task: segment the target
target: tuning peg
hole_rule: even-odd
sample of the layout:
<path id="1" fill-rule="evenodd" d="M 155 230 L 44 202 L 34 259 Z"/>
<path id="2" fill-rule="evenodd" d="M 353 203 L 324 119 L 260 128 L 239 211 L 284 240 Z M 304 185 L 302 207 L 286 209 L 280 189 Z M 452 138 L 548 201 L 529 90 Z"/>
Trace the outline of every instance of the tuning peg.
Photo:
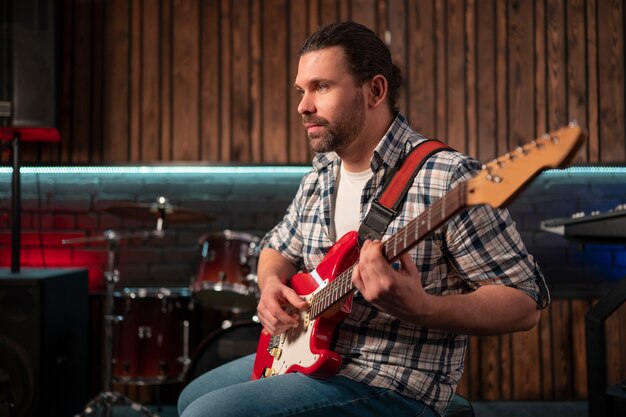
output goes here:
<path id="1" fill-rule="evenodd" d="M 502 182 L 502 178 L 500 176 L 494 175 L 489 173 L 488 175 L 487 173 L 486 179 L 495 183 L 499 183 Z"/>

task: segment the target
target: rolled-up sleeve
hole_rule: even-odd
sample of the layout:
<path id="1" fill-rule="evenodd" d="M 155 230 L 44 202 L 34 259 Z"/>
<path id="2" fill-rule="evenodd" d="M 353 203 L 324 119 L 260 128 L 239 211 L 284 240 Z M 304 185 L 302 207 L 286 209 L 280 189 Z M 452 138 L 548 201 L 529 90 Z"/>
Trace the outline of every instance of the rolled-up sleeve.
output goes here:
<path id="1" fill-rule="evenodd" d="M 505 285 L 519 289 L 534 299 L 539 308 L 545 308 L 549 303 L 550 299 L 544 277 L 533 256 L 528 253 L 512 218 L 506 209 L 493 208 L 487 205 L 477 205 L 461 211 L 445 225 L 446 250 L 456 270 L 469 287 L 475 289 L 482 285 L 491 284 Z M 451 182 L 452 186 L 473 176 L 477 167 L 470 161 L 451 173 L 453 177 Z"/>

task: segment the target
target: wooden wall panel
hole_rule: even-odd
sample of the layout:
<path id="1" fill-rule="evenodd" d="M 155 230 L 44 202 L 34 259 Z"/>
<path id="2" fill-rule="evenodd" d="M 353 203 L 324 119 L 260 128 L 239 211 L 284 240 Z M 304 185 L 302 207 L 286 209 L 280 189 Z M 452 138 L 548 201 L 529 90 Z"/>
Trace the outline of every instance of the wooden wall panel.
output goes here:
<path id="1" fill-rule="evenodd" d="M 143 72 L 142 57 L 143 30 L 142 32 L 143 18 L 143 11 L 141 7 L 141 2 L 135 1 L 130 3 L 130 26 L 131 30 L 130 37 L 130 66 L 129 70 L 130 76 L 130 107 L 129 111 L 130 115 L 130 160 L 141 160 L 142 132 L 142 125 L 143 111 L 141 103 Z"/>
<path id="2" fill-rule="evenodd" d="M 104 9 L 105 19 L 103 28 L 104 32 L 104 62 L 106 69 L 103 73 L 103 161 L 129 161 L 130 140 L 129 135 L 129 120 L 130 116 L 129 105 L 130 81 L 129 77 L 130 25 L 130 13 L 129 9 L 130 3 L 124 0 L 112 0 L 105 3 Z M 76 159 L 72 156 L 71 162 L 84 162 L 81 158 Z M 72 136 L 74 143 L 77 139 L 75 130 Z M 79 103 L 73 103 L 75 108 Z"/>
<path id="3" fill-rule="evenodd" d="M 435 93 L 436 99 L 434 106 L 436 110 L 435 117 L 435 127 L 434 136 L 439 139 L 447 141 L 449 140 L 446 110 L 447 110 L 448 90 L 447 84 L 448 80 L 447 73 L 446 36 L 447 27 L 446 2 L 439 0 L 435 0 L 434 12 L 432 17 L 435 23 L 434 30 L 434 55 L 431 59 L 435 62 L 435 71 L 430 80 L 434 80 L 436 87 Z"/>
<path id="4" fill-rule="evenodd" d="M 106 70 L 103 43 L 104 45 L 104 32 L 105 14 L 104 12 L 106 0 L 94 0 L 92 3 L 92 20 L 93 44 L 91 48 L 91 58 L 93 62 L 91 76 L 91 90 L 86 94 L 90 96 L 91 121 L 89 143 L 90 141 L 90 153 L 88 161 L 91 163 L 102 163 L 104 159 L 103 153 L 105 124 L 103 107 L 104 87 L 103 79 Z"/>
<path id="5" fill-rule="evenodd" d="M 220 115 L 220 125 L 219 137 L 220 159 L 228 160 L 232 160 L 232 115 L 233 111 L 231 90 L 233 81 L 232 66 L 232 57 L 235 52 L 232 47 L 231 24 L 231 1 L 227 0 L 219 0 L 219 24 L 218 37 L 219 45 L 218 49 L 212 52 L 216 53 L 213 57 L 218 64 L 218 70 L 220 75 L 218 96 L 219 100 L 218 114 Z"/>
<path id="6" fill-rule="evenodd" d="M 567 29 L 565 25 L 565 7 L 564 0 L 547 0 L 546 14 L 549 18 L 546 23 L 546 57 L 545 57 L 547 77 L 547 106 L 546 110 L 547 114 L 547 130 L 552 130 L 556 129 L 561 125 L 563 120 L 568 120 L 566 100 L 566 76 L 568 75 L 566 61 L 566 43 Z M 539 64 L 544 60 L 536 60 Z M 538 134 L 543 132 L 534 132 Z"/>
<path id="7" fill-rule="evenodd" d="M 554 390 L 554 395 L 555 399 L 559 400 L 567 398 L 571 398 L 572 376 L 570 364 L 571 358 L 571 347 L 570 343 L 571 337 L 571 319 L 569 309 L 569 303 L 564 300 L 554 300 L 551 308 L 552 316 L 552 320 L 551 324 L 552 330 L 551 340 L 552 344 L 552 366 Z"/>
<path id="8" fill-rule="evenodd" d="M 587 395 L 587 376 L 584 322 L 585 316 L 592 304 L 592 300 L 584 299 L 558 298 L 543 312 L 539 325 L 530 331 L 498 336 L 470 336 L 467 353 L 465 371 L 457 392 L 475 400 L 555 400 L 584 399 Z M 623 322 L 626 316 L 626 306 L 622 306 L 606 323 L 607 343 L 608 383 L 615 383 L 624 376 L 618 371 L 624 369 L 626 357 L 620 343 L 624 340 Z"/>
<path id="9" fill-rule="evenodd" d="M 466 56 L 467 50 L 464 42 L 466 38 L 464 20 L 464 0 L 447 1 L 442 5 L 446 22 L 445 39 L 445 64 L 446 88 L 445 124 L 447 128 L 447 134 L 443 137 L 453 148 L 466 150 L 466 129 L 467 125 L 466 110 L 467 85 L 465 76 L 467 72 L 466 63 Z"/>
<path id="10" fill-rule="evenodd" d="M 599 1 L 595 0 L 309 0 L 301 7 L 285 0 L 132 0 L 63 0 L 64 41 L 62 50 L 61 125 L 63 144 L 24 149 L 25 162 L 93 163 L 187 161 L 308 164 L 312 156 L 296 111 L 298 97 L 291 90 L 297 66 L 297 53 L 305 37 L 321 25 L 340 20 L 355 20 L 371 27 L 389 46 L 394 60 L 402 69 L 406 81 L 401 91 L 400 107 L 419 132 L 448 141 L 454 147 L 486 161 L 574 118 L 589 130 L 589 142 L 576 158 L 576 162 L 618 162 L 626 160 L 626 111 L 624 79 L 624 0 Z"/>
<path id="11" fill-rule="evenodd" d="M 406 36 L 408 28 L 407 23 L 407 10 L 405 2 L 391 2 L 387 13 L 388 18 L 385 22 L 384 41 L 389 46 L 393 62 L 401 69 L 403 76 L 407 75 L 407 60 L 403 58 L 407 55 L 407 40 Z M 399 97 L 398 105 L 402 108 L 407 109 L 407 105 L 408 101 L 405 93 Z M 405 109 L 407 117 L 409 113 Z"/>
<path id="12" fill-rule="evenodd" d="M 74 76 L 72 94 L 74 105 L 71 120 L 73 134 L 71 151 L 72 159 L 83 162 L 90 161 L 90 145 L 91 128 L 90 95 L 85 93 L 91 91 L 91 79 L 92 63 L 91 56 L 92 34 L 90 27 L 93 3 L 84 1 L 75 4 L 73 14 L 75 18 L 73 28 L 76 35 L 73 50 L 73 71 Z"/>
<path id="13" fill-rule="evenodd" d="M 584 0 L 571 0 L 566 3 L 566 12 L 565 19 L 566 27 L 567 45 L 563 45 L 563 52 L 567 51 L 568 56 L 567 63 L 567 89 L 566 93 L 567 101 L 567 109 L 568 119 L 575 119 L 583 126 L 589 126 L 586 104 L 586 81 L 588 77 L 587 66 L 582 64 L 586 62 L 585 52 L 586 48 L 585 17 L 585 4 Z M 587 150 L 589 146 L 585 146 L 579 152 L 575 159 L 575 162 L 582 162 L 587 160 L 588 156 Z"/>
<path id="14" fill-rule="evenodd" d="M 466 125 L 463 137 L 465 138 L 465 151 L 472 155 L 478 156 L 477 117 L 477 94 L 476 85 L 477 79 L 476 75 L 477 63 L 476 24 L 476 4 L 475 0 L 466 0 L 466 6 L 464 16 L 464 35 L 463 40 L 465 47 L 465 58 L 466 70 L 464 75 L 465 83 L 466 96 L 464 105 L 459 107 L 464 110 L 466 121 Z"/>
<path id="15" fill-rule="evenodd" d="M 496 150 L 497 136 L 497 127 L 496 82 L 496 38 L 494 34 L 496 26 L 494 0 L 476 0 L 476 57 L 475 84 L 477 89 L 475 102 L 476 126 L 476 135 L 477 147 L 475 156 L 482 161 L 493 159 L 498 155 Z"/>
<path id="16" fill-rule="evenodd" d="M 249 1 L 242 1 L 238 6 L 232 9 L 232 34 L 233 56 L 233 81 L 232 92 L 233 96 L 231 116 L 231 122 L 233 126 L 232 145 L 232 159 L 244 162 L 250 162 L 252 158 L 251 151 L 251 145 L 249 133 L 251 129 L 252 116 L 251 111 L 250 80 L 251 51 L 250 44 L 250 19 L 251 13 Z"/>
<path id="17" fill-rule="evenodd" d="M 318 17 L 318 24 L 321 26 L 335 22 L 339 20 L 339 3 L 334 0 L 320 0 L 318 4 L 318 8 L 319 12 L 317 13 Z M 297 9 L 297 7 L 290 7 L 291 16 L 293 16 L 297 19 L 299 19 L 293 15 L 301 15 Z M 303 37 L 306 38 L 306 35 Z"/>
<path id="18" fill-rule="evenodd" d="M 587 366 L 585 328 L 585 316 L 587 312 L 591 307 L 590 300 L 572 300 L 571 307 L 571 346 L 572 356 L 571 371 L 573 376 L 572 387 L 573 390 L 572 395 L 573 398 L 587 398 Z M 621 347 L 618 351 L 624 351 Z"/>
<path id="19" fill-rule="evenodd" d="M 587 82 L 585 86 L 587 111 L 588 115 L 587 121 L 588 139 L 586 144 L 587 158 L 588 162 L 596 163 L 600 162 L 599 147 L 599 105 L 598 50 L 597 44 L 598 36 L 597 7 L 596 0 L 587 0 L 585 12 L 586 16 L 586 51 L 585 60 L 588 71 Z M 573 65 L 581 63 L 574 62 Z"/>
<path id="20" fill-rule="evenodd" d="M 623 14 L 624 5 L 622 0 L 597 1 L 598 19 L 598 28 L 602 28 L 598 34 L 598 42 L 599 84 L 599 92 L 600 102 L 599 109 L 601 117 L 599 126 L 602 139 L 600 143 L 600 157 L 602 161 L 611 162 L 624 161 L 626 157 L 626 151 L 624 145 L 626 141 L 624 99 L 624 18 Z"/>
<path id="21" fill-rule="evenodd" d="M 262 156 L 264 161 L 271 163 L 288 163 L 289 146 L 286 131 L 288 86 L 293 85 L 293 79 L 290 83 L 287 78 L 289 57 L 287 53 L 288 26 L 286 21 L 287 1 L 283 0 L 264 1 L 263 16 L 263 37 L 262 84 Z"/>
<path id="22" fill-rule="evenodd" d="M 624 375 L 622 371 L 626 368 L 626 349 L 624 349 L 624 340 L 626 340 L 626 330 L 624 324 L 626 321 L 626 303 L 624 303 L 606 320 L 605 325 L 607 352 L 607 384 L 612 385 L 624 383 Z"/>
<path id="23" fill-rule="evenodd" d="M 142 74 L 140 88 L 140 97 L 141 131 L 139 153 L 139 160 L 153 161 L 160 159 L 160 121 L 159 82 L 160 68 L 159 55 L 160 51 L 159 44 L 159 37 L 161 25 L 159 17 L 159 0 L 144 0 L 144 6 L 142 10 L 142 24 L 141 55 L 141 68 Z"/>
<path id="24" fill-rule="evenodd" d="M 495 28 L 496 38 L 495 86 L 496 88 L 496 129 L 497 134 L 495 142 L 496 156 L 505 153 L 510 149 L 508 145 L 509 125 L 509 109 L 507 85 L 509 68 L 507 59 L 508 51 L 508 23 L 507 2 L 495 0 L 495 18 L 496 24 Z"/>
<path id="25" fill-rule="evenodd" d="M 548 12 L 546 2 L 535 3 L 535 7 L 534 20 L 535 18 L 534 33 L 535 59 L 536 59 L 535 72 L 535 87 L 534 102 L 536 110 L 535 114 L 536 134 L 549 131 L 548 112 L 548 73 L 549 69 L 548 56 L 548 37 L 547 18 Z"/>
<path id="26" fill-rule="evenodd" d="M 261 135 L 262 117 L 262 74 L 261 70 L 262 56 L 262 29 L 261 14 L 262 0 L 252 0 L 251 33 L 251 101 L 252 114 L 251 133 L 250 133 L 252 145 L 252 160 L 258 162 L 263 161 L 262 154 L 262 139 Z"/>
<path id="27" fill-rule="evenodd" d="M 171 79 L 172 67 L 172 5 L 170 0 L 161 0 L 161 6 L 160 57 L 160 80 L 158 88 L 160 100 L 159 104 L 160 110 L 160 160 L 165 161 L 171 161 L 172 157 L 172 90 L 173 88 Z M 210 113 L 204 116 L 206 117 L 210 116 Z"/>
<path id="28" fill-rule="evenodd" d="M 173 41 L 172 50 L 172 77 L 173 87 L 172 106 L 173 150 L 172 155 L 174 160 L 191 160 L 196 159 L 200 149 L 198 137 L 199 127 L 199 98 L 198 85 L 199 63 L 199 6 L 197 0 L 175 0 L 173 4 L 172 37 Z M 223 62 L 228 62 L 228 55 L 222 56 Z M 222 13 L 222 19 L 228 21 L 227 16 Z M 230 73 L 230 68 L 226 68 L 225 75 Z M 230 116 L 230 110 L 222 113 Z M 229 144 L 231 140 L 229 136 L 226 140 Z M 225 125 L 224 130 L 229 131 Z M 228 47 L 223 49 L 228 52 Z"/>
<path id="29" fill-rule="evenodd" d="M 220 95 L 221 91 L 220 64 L 221 60 L 219 58 L 221 42 L 220 29 L 220 11 L 219 2 L 215 1 L 204 4 L 201 10 L 201 36 L 200 41 L 202 46 L 201 51 L 200 86 L 201 98 L 200 107 L 202 116 L 200 130 L 201 159 L 211 161 L 221 161 L 222 157 L 220 143 L 224 142 L 220 136 Z"/>
<path id="30" fill-rule="evenodd" d="M 378 0 L 351 0 L 351 9 L 350 20 L 360 23 L 369 27 L 380 35 L 380 26 L 379 22 L 381 17 L 377 13 L 377 3 L 381 2 Z"/>
<path id="31" fill-rule="evenodd" d="M 510 130 L 506 148 L 510 149 L 527 142 L 536 136 L 534 129 L 535 124 L 534 89 L 534 54 L 532 49 L 533 41 L 533 5 L 530 1 L 518 0 L 510 0 L 508 7 L 508 60 L 507 64 L 508 82 L 507 90 L 509 98 L 507 105 L 507 115 Z"/>
<path id="32" fill-rule="evenodd" d="M 62 134 L 63 140 L 59 146 L 58 152 L 51 152 L 49 155 L 49 161 L 55 162 L 58 157 L 59 162 L 67 161 L 71 161 L 72 136 L 71 115 L 73 108 L 73 88 L 74 84 L 73 59 L 72 53 L 74 41 L 74 36 L 73 32 L 74 26 L 74 6 L 75 0 L 64 0 L 62 18 L 64 23 L 63 27 L 60 31 L 64 40 L 71 39 L 71 43 L 65 40 L 60 57 L 63 63 L 63 69 L 61 74 L 60 103 L 60 123 L 59 128 Z M 27 155 L 22 155 L 23 162 L 29 160 Z"/>
<path id="33" fill-rule="evenodd" d="M 540 338 L 540 352 L 541 350 L 540 360 L 542 364 L 549 364 L 553 363 L 554 353 L 552 347 L 552 339 L 551 334 L 552 328 L 551 324 L 552 322 L 551 307 L 542 312 L 542 317 L 539 324 Z M 541 389 L 542 398 L 554 398 L 554 373 L 551 366 L 541 366 L 541 380 L 542 384 Z"/>
<path id="34" fill-rule="evenodd" d="M 407 12 L 407 33 L 405 38 L 400 38 L 397 43 L 396 36 L 392 38 L 392 44 L 405 43 L 413 45 L 412 49 L 407 44 L 404 71 L 405 87 L 402 96 L 406 97 L 404 103 L 408 118 L 415 128 L 424 134 L 433 137 L 437 136 L 436 127 L 436 99 L 437 89 L 435 43 L 435 22 L 434 15 L 435 11 L 433 2 L 414 1 L 408 1 Z"/>
<path id="35" fill-rule="evenodd" d="M 298 60 L 299 52 L 308 34 L 306 16 L 299 11 L 299 8 L 294 7 L 290 7 L 290 27 L 288 41 L 289 55 L 294 58 L 288 61 L 288 77 L 287 94 L 288 102 L 286 110 L 288 116 L 289 128 L 288 132 L 289 150 L 289 161 L 301 159 L 309 161 L 312 157 L 312 153 L 308 144 L 308 139 L 302 125 L 301 117 L 296 110 L 300 100 L 300 96 L 293 86 L 296 78 L 298 67 Z M 335 1 L 323 1 L 320 5 L 322 10 L 321 14 L 323 22 L 330 21 L 336 21 L 338 12 L 337 5 Z"/>

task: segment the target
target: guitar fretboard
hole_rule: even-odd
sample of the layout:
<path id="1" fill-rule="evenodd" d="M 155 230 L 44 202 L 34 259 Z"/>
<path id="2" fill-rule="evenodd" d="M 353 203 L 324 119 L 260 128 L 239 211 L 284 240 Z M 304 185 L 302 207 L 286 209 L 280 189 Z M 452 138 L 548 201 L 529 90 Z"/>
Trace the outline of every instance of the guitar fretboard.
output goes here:
<path id="1" fill-rule="evenodd" d="M 464 182 L 452 190 L 443 197 L 434 203 L 426 210 L 387 240 L 384 244 L 384 253 L 387 260 L 392 262 L 399 258 L 401 254 L 408 250 L 441 225 L 465 206 L 466 200 L 467 183 Z M 309 307 L 308 311 L 311 318 L 314 319 L 355 290 L 351 280 L 352 274 L 357 262 L 348 268 L 327 285 L 313 295 L 309 301 Z"/>

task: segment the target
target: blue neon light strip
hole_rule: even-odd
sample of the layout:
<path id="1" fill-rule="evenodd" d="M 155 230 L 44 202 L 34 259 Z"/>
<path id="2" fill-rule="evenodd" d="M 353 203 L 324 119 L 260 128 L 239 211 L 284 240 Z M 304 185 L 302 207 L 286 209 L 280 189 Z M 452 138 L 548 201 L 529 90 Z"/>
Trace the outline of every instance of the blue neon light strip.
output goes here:
<path id="1" fill-rule="evenodd" d="M 29 166 L 20 167 L 20 173 L 25 174 L 132 174 L 139 175 L 162 174 L 294 174 L 303 175 L 311 170 L 311 166 L 70 166 L 66 167 L 52 166 L 33 167 Z M 12 174 L 12 167 L 0 167 L 0 174 Z"/>
<path id="2" fill-rule="evenodd" d="M 586 175 L 593 174 L 622 175 L 626 174 L 626 166 L 595 166 L 591 167 L 581 166 L 574 166 L 563 169 L 553 169 L 544 171 L 541 175 L 557 175 L 582 174 Z"/>
<path id="3" fill-rule="evenodd" d="M 311 170 L 311 166 L 40 166 L 25 166 L 20 168 L 20 172 L 24 174 L 137 174 L 141 175 L 160 174 L 292 174 L 303 175 Z M 626 175 L 626 166 L 573 166 L 563 169 L 551 169 L 544 171 L 541 175 L 583 175 L 596 174 L 619 175 Z M 12 167 L 0 167 L 0 174 L 12 174 Z"/>
<path id="4" fill-rule="evenodd" d="M 162 174 L 270 174 L 303 175 L 311 170 L 311 166 L 184 166 L 179 166 L 25 166 L 20 168 L 21 174 L 132 174 L 139 175 Z M 542 172 L 542 176 L 583 175 L 597 174 L 604 175 L 626 175 L 626 166 L 573 166 L 563 169 L 550 169 Z M 0 174 L 12 174 L 12 167 L 0 167 Z"/>

